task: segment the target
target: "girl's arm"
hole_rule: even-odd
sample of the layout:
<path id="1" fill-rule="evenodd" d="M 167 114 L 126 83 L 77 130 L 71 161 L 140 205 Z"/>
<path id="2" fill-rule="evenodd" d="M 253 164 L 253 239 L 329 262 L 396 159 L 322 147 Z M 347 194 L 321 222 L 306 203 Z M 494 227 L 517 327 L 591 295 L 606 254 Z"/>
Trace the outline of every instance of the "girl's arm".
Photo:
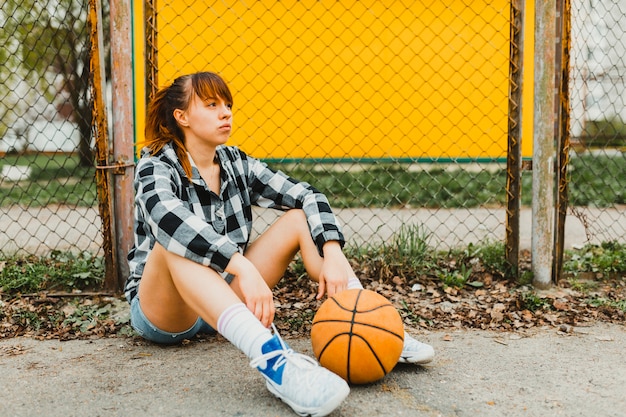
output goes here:
<path id="1" fill-rule="evenodd" d="M 338 241 L 327 241 L 323 247 L 323 254 L 324 252 L 322 267 L 320 272 L 318 292 L 316 298 L 321 299 L 326 292 L 330 298 L 335 294 L 347 289 L 349 279 L 355 277 L 355 273 L 345 256 Z"/>
<path id="2" fill-rule="evenodd" d="M 272 291 L 251 261 L 241 254 L 235 253 L 232 257 L 226 269 L 226 271 L 236 276 L 239 281 L 238 288 L 248 309 L 262 322 L 264 326 L 269 327 L 274 320 L 275 308 Z"/>
<path id="3" fill-rule="evenodd" d="M 317 298 L 321 299 L 325 293 L 331 296 L 346 289 L 350 278 L 355 277 L 354 271 L 342 251 L 344 240 L 338 221 L 332 211 L 326 196 L 306 182 L 300 182 L 280 172 L 272 170 L 266 164 L 249 157 L 250 174 L 252 194 L 255 198 L 251 202 L 261 206 L 283 209 L 298 208 L 302 209 L 305 213 L 312 238 L 318 248 L 318 252 L 323 259 L 322 267 L 320 272 Z"/>
<path id="4" fill-rule="evenodd" d="M 306 182 L 296 180 L 279 171 L 274 171 L 264 163 L 253 158 L 247 157 L 249 166 L 248 179 L 251 191 L 251 202 L 259 206 L 284 210 L 294 208 L 302 209 L 306 216 L 311 235 L 318 249 L 319 255 L 324 256 L 323 246 L 326 242 L 337 241 L 342 247 L 345 241 L 338 222 L 325 195 Z"/>

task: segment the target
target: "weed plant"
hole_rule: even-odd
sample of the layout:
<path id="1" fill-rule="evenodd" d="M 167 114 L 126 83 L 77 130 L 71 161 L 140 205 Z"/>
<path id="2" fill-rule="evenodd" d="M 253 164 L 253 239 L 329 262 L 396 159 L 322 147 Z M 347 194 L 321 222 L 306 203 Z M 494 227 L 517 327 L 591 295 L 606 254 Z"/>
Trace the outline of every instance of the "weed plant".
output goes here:
<path id="1" fill-rule="evenodd" d="M 61 291 L 81 290 L 98 287 L 103 282 L 104 274 L 104 263 L 103 258 L 94 256 L 86 252 L 78 254 L 66 252 L 54 252 L 48 257 L 38 257 L 34 256 L 22 257 L 16 256 L 0 261 L 0 294 L 23 294 L 46 290 Z"/>
<path id="2" fill-rule="evenodd" d="M 507 277 L 501 273 L 505 265 L 503 244 L 498 243 L 472 244 L 463 250 L 445 253 L 438 252 L 428 245 L 429 234 L 419 225 L 405 225 L 384 244 L 376 245 L 348 246 L 346 250 L 347 257 L 359 271 L 380 282 L 389 282 L 397 277 L 404 279 L 408 287 L 424 278 L 440 280 L 445 287 L 464 288 L 481 287 L 477 272 L 492 272 L 495 279 Z M 84 253 L 54 252 L 47 257 L 11 257 L 0 261 L 0 296 L 5 299 L 42 291 L 66 291 L 99 289 L 103 281 L 104 273 L 103 258 Z M 626 300 L 621 298 L 619 291 L 623 286 L 626 273 L 626 245 L 614 242 L 609 242 L 599 245 L 587 245 L 580 249 L 566 252 L 564 269 L 569 276 L 567 282 L 572 289 L 588 296 L 587 303 L 594 306 L 608 306 L 626 311 Z M 79 308 L 66 325 L 80 326 L 87 325 L 107 313 L 90 307 L 82 313 Z M 548 300 L 537 295 L 535 291 L 524 291 L 522 299 L 525 308 L 531 311 L 550 308 Z M 307 278 L 301 258 L 297 258 L 290 266 L 290 271 L 298 280 Z M 32 325 L 37 318 L 25 310 L 17 313 L 16 320 Z M 601 296 L 597 290 L 600 285 L 618 289 Z M 593 279 L 577 278 L 582 273 L 592 273 Z M 525 282 L 517 282 L 521 286 Z"/>
<path id="3" fill-rule="evenodd" d="M 603 273 L 608 275 L 615 274 L 622 274 L 626 273 L 626 245 L 613 241 L 605 242 L 599 245 L 587 244 L 583 248 L 566 251 L 566 259 L 563 265 L 564 272 L 574 274 L 578 274 L 584 272 Z"/>
<path id="4" fill-rule="evenodd" d="M 385 242 L 377 245 L 367 244 L 360 246 L 351 245 L 346 248 L 346 255 L 362 271 L 368 273 L 371 277 L 380 281 L 386 281 L 395 276 L 407 278 L 414 278 L 424 274 L 432 274 L 437 269 L 436 253 L 429 245 L 430 234 L 420 225 L 409 225 L 405 224 Z"/>

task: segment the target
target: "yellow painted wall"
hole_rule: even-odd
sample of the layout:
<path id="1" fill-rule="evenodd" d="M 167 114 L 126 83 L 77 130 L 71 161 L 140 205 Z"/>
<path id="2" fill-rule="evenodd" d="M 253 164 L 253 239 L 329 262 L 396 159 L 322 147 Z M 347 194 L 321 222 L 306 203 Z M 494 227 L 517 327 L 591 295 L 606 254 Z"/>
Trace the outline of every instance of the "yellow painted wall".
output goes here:
<path id="1" fill-rule="evenodd" d="M 532 158 L 534 108 L 534 21 L 535 13 L 534 2 L 524 2 L 525 12 L 524 39 L 523 76 L 522 125 L 522 155 L 526 158 Z"/>
<path id="2" fill-rule="evenodd" d="M 146 104 L 145 100 L 146 92 L 145 79 L 146 81 L 145 64 L 145 50 L 144 1 L 131 0 L 132 23 L 133 55 L 133 74 L 134 100 L 133 104 L 134 110 L 134 120 L 136 156 L 138 157 L 144 135 L 146 110 Z"/>
<path id="3" fill-rule="evenodd" d="M 505 158 L 507 145 L 509 25 L 509 2 L 504 0 L 467 2 L 460 0 L 416 2 L 407 7 L 400 1 L 354 1 L 306 0 L 231 2 L 157 0 L 159 86 L 168 85 L 177 75 L 204 70 L 217 71 L 228 81 L 234 96 L 234 131 L 230 142 L 261 158 L 456 158 Z M 137 141 L 141 142 L 145 113 L 143 60 L 135 59 Z M 135 57 L 143 56 L 142 2 L 135 1 Z M 532 140 L 522 141 L 524 155 L 529 157 Z"/>

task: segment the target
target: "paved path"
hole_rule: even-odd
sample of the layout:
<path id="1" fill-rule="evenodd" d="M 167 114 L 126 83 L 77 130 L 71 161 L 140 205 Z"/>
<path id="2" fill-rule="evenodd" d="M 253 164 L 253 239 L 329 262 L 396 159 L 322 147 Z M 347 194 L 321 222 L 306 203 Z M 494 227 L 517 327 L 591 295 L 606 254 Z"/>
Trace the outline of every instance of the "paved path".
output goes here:
<path id="1" fill-rule="evenodd" d="M 552 328 L 527 335 L 481 331 L 439 331 L 420 335 L 421 339 L 432 344 L 438 353 L 435 361 L 424 367 L 400 365 L 378 383 L 353 387 L 349 398 L 330 417 L 371 417 L 388 416 L 433 417 L 439 416 L 496 417 L 582 416 L 626 417 L 626 362 L 624 358 L 626 331 L 623 326 L 599 324 L 564 334 Z M 59 342 L 17 338 L 0 340 L 0 373 L 4 382 L 0 394 L 0 416 L 23 417 L 63 417 L 204 416 L 227 417 L 266 416 L 271 417 L 296 416 L 288 407 L 268 393 L 261 378 L 241 353 L 222 339 L 213 338 L 176 347 L 162 347 L 122 338 Z M 297 339 L 288 341 L 297 350 L 311 354 L 309 339 Z"/>

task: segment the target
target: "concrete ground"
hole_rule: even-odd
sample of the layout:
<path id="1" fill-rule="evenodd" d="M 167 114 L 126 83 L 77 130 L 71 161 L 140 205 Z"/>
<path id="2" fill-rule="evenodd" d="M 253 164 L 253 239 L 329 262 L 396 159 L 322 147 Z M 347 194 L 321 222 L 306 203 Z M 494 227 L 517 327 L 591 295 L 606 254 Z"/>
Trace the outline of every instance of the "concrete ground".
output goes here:
<path id="1" fill-rule="evenodd" d="M 400 416 L 424 417 L 445 416 L 583 416 L 626 417 L 626 330 L 624 326 L 597 324 L 564 334 L 551 327 L 531 334 L 499 333 L 473 330 L 424 333 L 416 335 L 436 348 L 437 357 L 430 365 L 421 367 L 401 365 L 379 382 L 370 385 L 354 387 L 348 399 L 331 416 L 339 417 Z M 240 352 L 219 337 L 175 347 L 160 347 L 130 338 L 114 338 L 64 342 L 15 338 L 0 340 L 0 374 L 4 380 L 0 392 L 0 417 L 145 416 L 264 416 L 279 417 L 296 415 L 267 391 L 261 378 Z M 396 210 L 343 210 L 338 212 L 348 237 L 357 241 L 373 235 L 384 241 L 402 224 L 422 224 L 433 234 L 433 244 L 446 247 L 504 237 L 504 211 L 492 209 L 453 210 Z M 79 242 L 83 250 L 100 250 L 99 217 L 92 211 L 84 213 L 60 207 L 31 212 L 16 209 L 1 214 L 9 226 L 0 235 L 0 249 L 5 250 L 13 244 L 32 253 L 45 252 Z M 626 219 L 621 208 L 604 210 L 587 209 L 569 216 L 566 225 L 566 248 L 615 239 L 625 240 Z M 522 210 L 521 226 L 521 248 L 529 248 L 531 240 L 530 210 Z M 310 342 L 307 338 L 288 341 L 297 350 L 311 355 Z M 58 233 L 84 221 L 80 232 Z M 267 214 L 260 214 L 261 220 L 271 222 L 271 216 Z M 24 224 L 31 233 L 22 232 Z"/>
<path id="2" fill-rule="evenodd" d="M 501 333 L 474 330 L 440 331 L 418 334 L 419 338 L 435 346 L 437 358 L 427 366 L 399 365 L 383 379 L 370 385 L 354 386 L 348 398 L 331 416 L 340 417 L 409 416 L 413 417 L 458 416 L 569 416 L 626 417 L 626 362 L 624 358 L 626 343 L 626 328 L 618 325 L 595 324 L 564 333 L 552 328 L 540 329 L 531 334 Z M 291 409 L 275 398 L 266 390 L 262 379 L 239 351 L 218 336 L 180 346 L 161 347 L 132 338 L 114 338 L 60 342 L 55 340 L 41 341 L 23 338 L 0 340 L 0 373 L 4 381 L 0 394 L 0 416 L 14 417 L 131 416 L 215 416 L 222 417 L 265 416 L 278 417 L 295 415 Z M 294 349 L 312 356 L 309 339 L 288 339 Z"/>

